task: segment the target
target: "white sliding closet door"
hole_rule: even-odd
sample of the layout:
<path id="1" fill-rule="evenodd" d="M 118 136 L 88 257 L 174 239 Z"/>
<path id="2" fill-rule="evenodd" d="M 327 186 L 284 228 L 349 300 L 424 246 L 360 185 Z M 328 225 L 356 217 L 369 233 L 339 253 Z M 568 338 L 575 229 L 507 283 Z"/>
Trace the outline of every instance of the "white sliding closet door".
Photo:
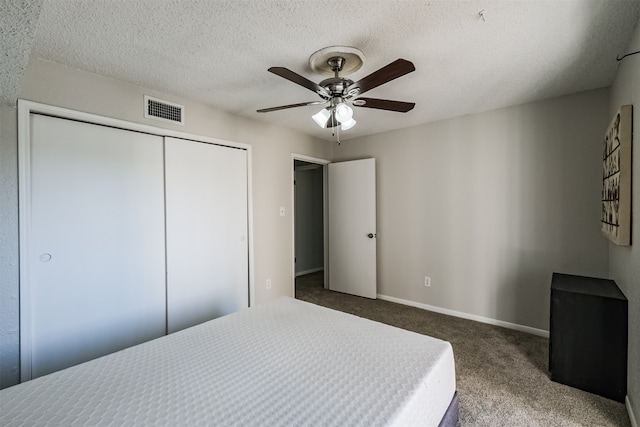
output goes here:
<path id="1" fill-rule="evenodd" d="M 30 341 L 23 341 L 23 346 L 30 344 L 31 359 L 23 362 L 23 380 L 36 377 L 110 353 L 164 335 L 166 331 L 166 317 L 163 161 L 163 138 L 155 136 L 39 115 L 31 115 L 31 208 L 28 263 L 30 275 L 28 313 L 22 313 L 24 333 L 30 333 Z M 23 353 L 28 354 L 29 348 L 22 348 Z"/>
<path id="2" fill-rule="evenodd" d="M 249 296 L 248 281 L 247 198 L 247 154 L 245 150 L 173 138 L 165 138 L 166 192 L 167 250 L 167 322 L 169 334 L 174 332 L 235 311 L 248 305 Z"/>

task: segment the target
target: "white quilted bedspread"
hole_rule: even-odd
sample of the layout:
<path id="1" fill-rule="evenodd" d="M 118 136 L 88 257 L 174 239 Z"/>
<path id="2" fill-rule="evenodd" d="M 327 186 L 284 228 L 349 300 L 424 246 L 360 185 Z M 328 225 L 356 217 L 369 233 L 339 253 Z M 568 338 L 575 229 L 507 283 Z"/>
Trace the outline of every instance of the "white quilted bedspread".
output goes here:
<path id="1" fill-rule="evenodd" d="M 166 425 L 175 426 L 319 426 L 438 425 L 455 391 L 454 361 L 451 346 L 446 342 L 289 298 L 281 298 L 273 302 L 252 308 L 58 372 L 0 391 L 0 425 L 115 426 Z"/>

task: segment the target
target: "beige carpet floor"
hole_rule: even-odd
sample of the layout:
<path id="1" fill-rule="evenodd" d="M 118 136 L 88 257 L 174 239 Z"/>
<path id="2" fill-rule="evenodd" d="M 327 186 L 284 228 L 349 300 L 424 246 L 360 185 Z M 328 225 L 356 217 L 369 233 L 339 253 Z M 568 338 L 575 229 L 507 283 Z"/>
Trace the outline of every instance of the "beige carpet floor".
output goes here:
<path id="1" fill-rule="evenodd" d="M 300 277 L 296 282 L 296 295 L 299 299 L 451 342 L 456 364 L 457 388 L 460 400 L 460 426 L 630 426 L 625 405 L 608 399 L 551 381 L 547 370 L 548 358 L 548 339 L 504 328 L 431 312 L 382 300 L 372 300 L 331 291 L 324 289 L 322 272 Z"/>

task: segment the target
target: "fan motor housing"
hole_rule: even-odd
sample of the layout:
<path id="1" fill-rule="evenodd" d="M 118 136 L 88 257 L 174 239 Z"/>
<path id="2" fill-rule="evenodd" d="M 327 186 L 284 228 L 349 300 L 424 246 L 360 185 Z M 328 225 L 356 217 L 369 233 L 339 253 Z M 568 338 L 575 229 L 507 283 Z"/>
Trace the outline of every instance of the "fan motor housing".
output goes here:
<path id="1" fill-rule="evenodd" d="M 323 80 L 318 84 L 324 88 L 334 97 L 338 96 L 341 97 L 347 96 L 344 92 L 349 85 L 353 84 L 353 80 L 342 78 L 337 78 L 334 77 Z"/>

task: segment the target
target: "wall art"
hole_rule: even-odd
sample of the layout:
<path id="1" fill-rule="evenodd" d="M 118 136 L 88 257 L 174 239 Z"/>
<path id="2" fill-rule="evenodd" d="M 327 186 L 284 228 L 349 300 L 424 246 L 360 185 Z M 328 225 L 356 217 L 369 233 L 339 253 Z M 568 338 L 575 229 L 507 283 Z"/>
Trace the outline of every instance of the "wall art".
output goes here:
<path id="1" fill-rule="evenodd" d="M 609 126 L 604 138 L 603 157 L 602 208 L 601 224 L 602 232 L 614 243 L 618 245 L 631 245 L 631 194 L 632 172 L 631 167 L 632 145 L 632 105 L 624 105 L 617 112 Z"/>

